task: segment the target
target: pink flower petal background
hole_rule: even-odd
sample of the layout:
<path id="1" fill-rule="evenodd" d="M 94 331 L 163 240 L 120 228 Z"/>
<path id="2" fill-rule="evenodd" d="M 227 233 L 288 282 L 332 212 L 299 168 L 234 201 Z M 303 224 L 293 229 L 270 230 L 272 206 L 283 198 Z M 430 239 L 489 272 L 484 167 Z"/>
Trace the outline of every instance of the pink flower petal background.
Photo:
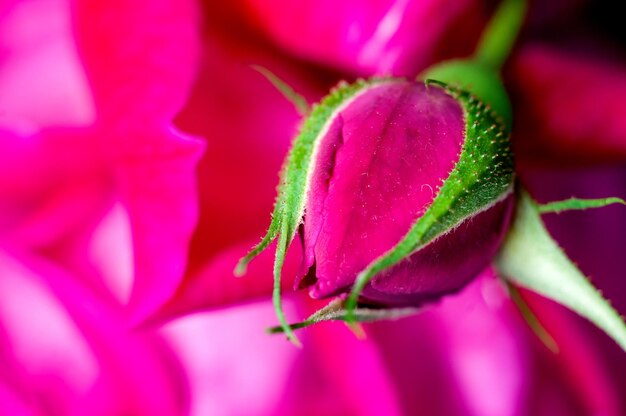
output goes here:
<path id="1" fill-rule="evenodd" d="M 227 3 L 36 0 L 0 4 L 0 407 L 6 414 L 338 414 L 465 414 L 472 415 L 623 414 L 626 362 L 622 351 L 587 323 L 547 301 L 526 295 L 563 352 L 554 356 L 532 334 L 489 271 L 464 290 L 412 318 L 366 326 L 367 340 L 359 341 L 340 323 L 327 323 L 303 332 L 304 350 L 295 350 L 280 337 L 265 336 L 262 329 L 275 323 L 268 299 L 272 252 L 252 265 L 248 276 L 238 280 L 231 275 L 236 261 L 258 238 L 269 220 L 279 166 L 300 120 L 294 109 L 249 64 L 265 65 L 315 102 L 340 78 L 384 72 L 411 75 L 441 58 L 469 54 L 491 8 L 467 0 L 450 7 L 437 0 L 351 3 L 328 14 L 336 2 L 291 4 L 250 0 Z M 518 119 L 515 133 L 523 180 L 541 201 L 576 196 L 625 196 L 623 114 L 618 92 L 626 78 L 622 58 L 588 53 L 530 39 L 523 42 L 507 69 Z M 551 231 L 622 313 L 626 312 L 621 262 L 626 215 L 618 206 L 602 210 L 547 218 Z M 529 31 L 558 22 L 559 13 L 578 18 L 586 6 L 568 4 L 531 12 Z M 290 319 L 302 319 L 319 305 L 295 295 L 286 302 Z M 294 277 L 302 253 L 295 243 L 284 274 Z M 615 166 L 580 168 L 609 159 Z"/>

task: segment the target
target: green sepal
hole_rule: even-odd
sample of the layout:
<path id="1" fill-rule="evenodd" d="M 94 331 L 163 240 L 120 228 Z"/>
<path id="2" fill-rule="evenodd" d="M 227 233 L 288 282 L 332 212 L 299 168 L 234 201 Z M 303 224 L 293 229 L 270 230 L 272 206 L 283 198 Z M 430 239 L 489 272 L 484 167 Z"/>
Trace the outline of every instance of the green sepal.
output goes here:
<path id="1" fill-rule="evenodd" d="M 620 198 L 612 197 L 607 198 L 593 199 L 586 199 L 572 198 L 565 200 L 552 202 L 544 204 L 538 205 L 538 210 L 540 214 L 554 213 L 558 213 L 571 210 L 584 210 L 594 208 L 599 208 L 614 204 L 619 204 L 626 205 L 626 201 Z"/>
<path id="2" fill-rule="evenodd" d="M 252 65 L 252 68 L 258 72 L 266 78 L 288 101 L 292 103 L 300 115 L 304 116 L 308 115 L 310 111 L 310 107 L 306 99 L 295 91 L 292 87 L 268 69 L 258 65 Z"/>
<path id="3" fill-rule="evenodd" d="M 388 78 L 376 78 L 369 80 L 360 80 L 352 84 L 341 83 L 317 105 L 313 106 L 311 113 L 303 122 L 299 134 L 294 141 L 281 172 L 277 198 L 268 231 L 259 244 L 252 249 L 249 254 L 240 260 L 235 269 L 235 275 L 242 275 L 245 271 L 248 263 L 267 248 L 274 240 L 278 239 L 274 267 L 274 280 L 273 301 L 277 317 L 285 334 L 295 345 L 299 343 L 287 321 L 282 308 L 281 297 L 281 272 L 287 250 L 294 237 L 303 217 L 306 197 L 318 143 L 324 133 L 329 127 L 334 115 L 359 94 L 371 87 L 392 80 Z"/>
<path id="4" fill-rule="evenodd" d="M 529 327 L 541 342 L 552 352 L 556 354 L 559 352 L 559 347 L 554 339 L 541 323 L 539 319 L 520 293 L 518 288 L 509 281 L 505 280 L 504 282 L 507 288 L 509 294 L 513 302 L 514 302 L 523 318 Z"/>
<path id="5" fill-rule="evenodd" d="M 368 322 L 395 320 L 411 316 L 420 312 L 421 308 L 409 307 L 401 308 L 387 308 L 383 309 L 357 308 L 354 312 L 354 320 L 361 323 Z M 301 329 L 321 322 L 330 321 L 347 321 L 347 313 L 344 300 L 336 298 L 327 305 L 313 314 L 305 320 L 297 323 L 290 324 L 291 329 Z M 284 329 L 280 326 L 268 328 L 267 332 L 272 334 L 283 333 Z"/>
<path id="6" fill-rule="evenodd" d="M 508 130 L 511 131 L 512 117 L 511 105 L 507 94 L 500 77 L 496 70 L 481 61 L 473 60 L 450 60 L 435 65 L 429 68 L 419 75 L 418 79 L 430 79 L 442 82 L 457 89 L 468 91 L 492 109 L 495 113 L 501 117 Z"/>
<path id="7" fill-rule="evenodd" d="M 538 293 L 570 309 L 589 320 L 605 332 L 626 351 L 626 324 L 620 315 L 589 281 L 573 262 L 569 259 L 550 235 L 541 220 L 539 206 L 523 189 L 519 194 L 516 216 L 509 232 L 496 258 L 496 266 L 501 276 L 509 281 Z"/>
<path id="8" fill-rule="evenodd" d="M 466 91 L 460 90 L 438 82 L 426 81 L 427 85 L 435 84 L 446 89 L 463 107 L 466 128 L 464 141 L 460 157 L 455 167 L 440 188 L 436 197 L 428 209 L 413 225 L 406 235 L 395 246 L 371 263 L 357 277 L 346 303 L 348 324 L 354 321 L 353 313 L 359 297 L 366 285 L 379 273 L 395 265 L 468 219 L 499 202 L 512 192 L 514 180 L 514 170 L 513 159 L 510 147 L 509 132 L 500 117 L 474 96 Z"/>

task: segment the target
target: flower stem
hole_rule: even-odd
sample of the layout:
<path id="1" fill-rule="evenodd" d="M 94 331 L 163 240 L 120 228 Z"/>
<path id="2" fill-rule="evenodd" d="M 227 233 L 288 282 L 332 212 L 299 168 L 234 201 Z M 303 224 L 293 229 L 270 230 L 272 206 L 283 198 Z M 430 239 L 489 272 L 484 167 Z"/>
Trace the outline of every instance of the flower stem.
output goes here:
<path id="1" fill-rule="evenodd" d="M 501 68 L 509 55 L 512 48 L 515 42 L 523 22 L 527 6 L 525 0 L 503 0 L 485 29 L 479 42 L 474 56 L 476 59 L 497 70 Z"/>

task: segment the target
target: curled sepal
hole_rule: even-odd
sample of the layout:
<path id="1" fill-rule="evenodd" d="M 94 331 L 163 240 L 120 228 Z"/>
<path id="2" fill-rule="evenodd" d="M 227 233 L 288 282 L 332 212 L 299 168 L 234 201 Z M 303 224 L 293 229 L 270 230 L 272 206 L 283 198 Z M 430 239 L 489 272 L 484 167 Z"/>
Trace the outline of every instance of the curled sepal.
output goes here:
<path id="1" fill-rule="evenodd" d="M 501 117 L 490 108 L 468 92 L 451 87 L 439 82 L 427 81 L 441 86 L 462 105 L 465 122 L 465 137 L 458 162 L 441 187 L 437 195 L 425 213 L 416 220 L 406 235 L 393 247 L 368 265 L 357 277 L 346 303 L 347 316 L 346 320 L 349 324 L 356 319 L 354 313 L 359 297 L 369 282 L 378 274 L 392 267 L 466 221 L 494 206 L 505 199 L 512 193 L 514 178 L 513 158 L 510 147 L 509 132 Z"/>
<path id="2" fill-rule="evenodd" d="M 539 206 L 525 191 L 521 191 L 519 196 L 516 217 L 496 259 L 496 266 L 502 277 L 518 285 L 534 291 L 567 307 L 589 320 L 604 331 L 626 351 L 626 325 L 618 313 L 589 281 L 552 238 L 541 220 Z"/>
<path id="3" fill-rule="evenodd" d="M 307 101 L 303 96 L 299 94 L 289 85 L 268 69 L 262 66 L 256 65 L 252 65 L 252 68 L 261 74 L 290 102 L 291 102 L 300 115 L 304 116 L 308 115 L 310 111 L 310 107 Z"/>
<path id="4" fill-rule="evenodd" d="M 538 205 L 538 210 L 540 214 L 554 213 L 558 213 L 571 210 L 584 210 L 594 208 L 599 208 L 614 204 L 619 204 L 626 205 L 626 201 L 620 198 L 612 197 L 607 198 L 589 199 L 570 198 L 566 200 L 550 202 L 550 203 Z"/>
<path id="5" fill-rule="evenodd" d="M 235 270 L 236 275 L 244 275 L 247 264 L 255 257 L 267 248 L 274 240 L 278 239 L 274 269 L 274 282 L 273 301 L 277 316 L 284 332 L 291 341 L 297 344 L 297 340 L 286 320 L 281 304 L 281 293 L 280 288 L 281 272 L 288 246 L 293 239 L 302 219 L 312 170 L 320 139 L 328 130 L 334 115 L 338 113 L 361 93 L 370 87 L 387 81 L 387 79 L 373 79 L 366 81 L 360 80 L 352 84 L 341 83 L 320 103 L 314 106 L 309 116 L 303 122 L 299 135 L 295 138 L 285 164 L 281 172 L 277 199 L 268 232 L 261 241 L 252 249 L 250 253 L 240 260 Z"/>
<path id="6" fill-rule="evenodd" d="M 402 307 L 400 308 L 387 308 L 383 309 L 357 308 L 354 312 L 354 317 L 356 322 L 369 322 L 395 320 L 414 315 L 420 312 L 421 308 L 411 307 Z M 301 329 L 325 321 L 346 321 L 347 317 L 344 299 L 338 298 L 332 301 L 327 305 L 313 314 L 305 320 L 294 324 L 290 324 L 291 329 Z M 268 333 L 274 334 L 279 333 L 283 333 L 284 329 L 280 326 L 268 328 Z"/>

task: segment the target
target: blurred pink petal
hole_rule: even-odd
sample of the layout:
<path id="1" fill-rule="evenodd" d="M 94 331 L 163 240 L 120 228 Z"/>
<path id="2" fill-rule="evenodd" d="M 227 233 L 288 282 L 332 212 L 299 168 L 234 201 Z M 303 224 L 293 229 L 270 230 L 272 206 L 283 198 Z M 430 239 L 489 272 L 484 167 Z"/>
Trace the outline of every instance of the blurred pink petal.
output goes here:
<path id="1" fill-rule="evenodd" d="M 32 133 L 43 127 L 50 126 L 81 126 L 91 124 L 95 118 L 95 111 L 90 89 L 73 40 L 69 0 L 47 0 L 43 1 L 21 1 L 9 2 L 6 7 L 0 10 L 0 59 L 3 63 L 0 67 L 0 128 L 11 128 Z"/>
<path id="2" fill-rule="evenodd" d="M 297 89 L 313 89 L 300 79 L 298 68 L 281 62 L 264 53 L 252 50 L 244 44 L 224 39 L 223 46 L 208 36 L 205 40 L 200 76 L 192 91 L 189 101 L 176 120 L 177 126 L 190 133 L 209 138 L 205 154 L 199 166 L 200 206 L 200 221 L 194 236 L 191 252 L 191 270 L 195 269 L 224 247 L 250 239 L 256 239 L 265 226 L 274 201 L 277 175 L 291 138 L 295 133 L 299 117 L 292 105 L 262 76 L 248 65 L 255 64 L 263 65 L 283 77 Z"/>
<path id="3" fill-rule="evenodd" d="M 362 75 L 377 73 L 391 73 L 399 75 L 414 75 L 429 64 L 439 60 L 471 53 L 480 32 L 486 12 L 476 1 L 466 0 L 451 2 L 436 0 L 419 1 L 415 0 L 381 0 L 365 2 L 353 1 L 306 1 L 292 2 L 280 0 L 241 0 L 242 7 L 249 16 L 252 23 L 258 26 L 276 43 L 292 53 L 315 62 Z"/>
<path id="4" fill-rule="evenodd" d="M 195 168 L 203 147 L 201 142 L 170 129 L 165 135 L 160 131 L 127 131 L 128 136 L 131 140 L 128 145 L 118 149 L 116 170 L 121 199 L 129 214 L 133 239 L 133 247 L 135 270 L 135 280 L 129 306 L 139 321 L 152 313 L 173 295 L 183 275 L 186 266 L 187 252 L 190 238 L 197 221 L 197 194 L 195 176 Z"/>
<path id="5" fill-rule="evenodd" d="M 529 44 L 522 49 L 513 62 L 514 91 L 516 102 L 516 143 L 520 154 L 527 160 L 541 161 L 547 158 L 591 162 L 595 160 L 623 160 L 626 156 L 626 103 L 622 98 L 626 93 L 626 61 L 606 58 L 602 59 L 583 51 L 575 52 L 563 50 L 554 46 L 538 44 Z"/>
<path id="6" fill-rule="evenodd" d="M 128 303 L 133 282 L 134 263 L 130 220 L 127 211 L 120 202 L 116 202 L 102 218 L 87 240 L 82 242 L 84 252 L 78 258 L 84 261 L 83 265 L 74 263 L 73 265 L 76 270 L 85 269 L 97 270 L 103 284 L 119 303 L 124 304 Z M 116 261 L 111 261 L 112 257 Z"/>
<path id="7" fill-rule="evenodd" d="M 170 125 L 171 119 L 184 103 L 194 77 L 198 45 L 197 10 L 192 1 L 149 2 L 133 4 L 123 1 L 94 1 L 78 2 L 76 10 L 76 25 L 78 42 L 93 89 L 99 116 L 100 138 L 105 152 L 111 159 L 122 199 L 130 216 L 133 234 L 136 275 L 130 305 L 137 319 L 141 320 L 160 306 L 171 296 L 178 285 L 186 266 L 187 246 L 197 220 L 195 167 L 203 148 L 201 142 L 179 132 Z"/>
<path id="8" fill-rule="evenodd" d="M 129 333 L 122 314 L 120 305 L 111 300 L 100 297 L 79 283 L 79 279 L 39 260 L 30 257 L 26 265 L 3 251 L 0 255 L 0 266 L 3 276 L 0 293 L 0 323 L 6 329 L 14 362 L 23 374 L 25 386 L 46 412 L 69 414 L 112 414 L 131 413 L 172 415 L 181 413 L 186 405 L 185 383 L 176 361 L 167 348 L 155 334 Z M 22 308 L 25 301 L 31 305 L 28 309 Z"/>
<path id="9" fill-rule="evenodd" d="M 277 408 L 286 388 L 291 382 L 291 370 L 299 351 L 281 337 L 270 337 L 264 332 L 264 328 L 274 324 L 275 318 L 272 306 L 268 303 L 259 303 L 207 314 L 199 314 L 183 318 L 167 324 L 161 331 L 170 342 L 188 376 L 192 401 L 189 416 L 267 415 L 282 414 Z M 293 309 L 288 303 L 287 310 Z"/>
<path id="10" fill-rule="evenodd" d="M 177 119 L 176 124 L 185 131 L 209 138 L 206 151 L 198 169 L 200 194 L 200 220 L 194 234 L 189 255 L 189 265 L 186 276 L 173 299 L 155 318 L 159 320 L 175 315 L 249 300 L 270 294 L 272 283 L 272 259 L 269 255 L 252 264 L 248 274 L 240 279 L 234 278 L 233 271 L 237 261 L 256 243 L 256 239 L 266 225 L 275 196 L 277 173 L 298 120 L 298 115 L 292 106 L 267 80 L 250 68 L 250 64 L 261 64 L 275 71 L 276 58 L 253 51 L 246 45 L 223 39 L 230 48 L 217 44 L 212 38 L 206 38 L 202 69 L 189 101 Z M 308 95 L 313 95 L 316 88 L 295 77 L 297 89 L 301 84 Z M 294 267 L 298 259 L 294 256 L 287 262 Z M 290 73 L 288 65 L 279 75 Z"/>
<path id="11" fill-rule="evenodd" d="M 310 348 L 310 354 L 314 356 L 317 367 L 328 380 L 330 390 L 336 395 L 342 397 L 348 410 L 351 414 L 364 415 L 399 415 L 403 414 L 394 383 L 383 360 L 380 355 L 375 342 L 368 340 L 360 340 L 342 323 L 337 322 L 324 325 L 311 330 L 306 340 L 306 348 Z M 302 388 L 316 390 L 316 386 L 310 382 Z"/>
<path id="12" fill-rule="evenodd" d="M 36 411 L 31 404 L 24 398 L 20 396 L 16 388 L 4 383 L 0 378 L 0 402 L 2 405 L 2 411 L 8 415 L 31 416 L 42 414 L 42 413 Z"/>
<path id="13" fill-rule="evenodd" d="M 440 327 L 446 328 L 450 367 L 460 394 L 470 414 L 481 415 L 515 415 L 522 406 L 524 386 L 527 381 L 525 370 L 528 364 L 522 341 L 512 316 L 510 305 L 501 283 L 486 272 L 483 277 L 464 291 L 460 296 L 444 299 L 441 306 L 432 312 Z"/>
<path id="14" fill-rule="evenodd" d="M 235 277 L 233 272 L 237 263 L 255 242 L 249 241 L 239 245 L 225 249 L 206 264 L 205 268 L 196 273 L 192 278 L 185 279 L 172 299 L 160 310 L 152 316 L 150 320 L 156 322 L 169 319 L 197 311 L 234 305 L 264 298 L 268 299 L 271 293 L 273 285 L 272 269 L 274 260 L 274 249 L 269 250 L 260 255 L 249 267 L 245 275 L 240 277 Z M 293 290 L 293 280 L 287 277 L 295 275 L 301 256 L 301 245 L 295 242 L 290 249 L 283 268 L 286 278 L 282 282 L 283 288 L 287 291 Z"/>
<path id="15" fill-rule="evenodd" d="M 198 17 L 195 3 L 190 0 L 147 2 L 130 2 L 123 0 L 82 0 L 75 3 L 75 30 L 80 53 L 92 86 L 99 117 L 107 120 L 111 119 L 123 125 L 129 123 L 139 126 L 147 122 L 167 122 L 182 107 L 195 76 L 198 50 Z"/>
<path id="16" fill-rule="evenodd" d="M 3 200 L 3 228 L 12 228 L 3 233 L 15 243 L 19 241 L 25 245 L 52 245 L 80 226 L 90 228 L 107 209 L 117 190 L 131 218 L 134 246 L 136 277 L 131 304 L 139 319 L 155 310 L 172 295 L 182 276 L 186 265 L 187 247 L 197 217 L 195 167 L 203 147 L 201 142 L 176 131 L 171 125 L 171 119 L 184 101 L 194 76 L 197 51 L 197 26 L 195 5 L 191 2 L 169 2 L 132 4 L 122 1 L 81 1 L 74 4 L 55 0 L 22 6 L 17 3 L 3 17 L 10 22 L 7 28 L 9 46 L 18 45 L 8 50 L 9 57 L 20 64 L 18 73 L 41 69 L 40 48 L 52 48 L 50 61 L 85 71 L 94 95 L 96 125 L 74 130 L 58 127 L 37 135 L 7 133 L 2 139 L 4 164 L 0 181 Z M 65 49 L 58 51 L 44 41 L 45 29 L 33 24 L 29 18 L 46 24 L 51 34 L 63 41 Z M 7 82 L 29 85 L 29 79 L 12 76 Z M 35 88 L 32 95 L 24 95 L 30 104 L 42 92 Z M 78 42 L 78 51 L 84 67 L 75 58 L 74 42 Z M 62 74 L 77 82 L 85 79 L 66 72 Z M 62 93 L 69 96 L 74 90 L 71 82 Z M 42 101 L 41 105 L 54 107 L 56 102 Z M 31 124 L 39 119 L 31 114 Z M 28 48 L 17 48 L 24 44 L 33 46 Z"/>
<path id="17" fill-rule="evenodd" d="M 523 345 L 523 339 L 504 293 L 499 283 L 486 273 L 458 294 L 446 297 L 439 304 L 427 309 L 418 316 L 394 322 L 385 322 L 372 325 L 371 331 L 379 346 L 386 365 L 394 380 L 405 411 L 409 414 L 474 415 L 518 415 L 520 406 L 524 399 L 524 389 L 529 377 L 526 371 L 528 357 Z"/>
<path id="18" fill-rule="evenodd" d="M 22 136 L 6 131 L 0 131 L 0 231 L 3 239 L 11 239 L 13 244 L 22 244 L 26 246 L 42 246 L 66 236 L 79 227 L 85 225 L 85 221 L 96 212 L 101 212 L 102 206 L 107 204 L 113 192 L 111 178 L 104 169 L 99 152 L 99 147 L 87 129 L 46 129 L 33 135 Z"/>
<path id="19" fill-rule="evenodd" d="M 581 329 L 580 318 L 574 317 L 571 312 L 555 304 L 532 293 L 524 292 L 524 296 L 533 310 L 537 315 L 545 328 L 559 346 L 559 354 L 547 358 L 557 365 L 557 370 L 562 376 L 562 384 L 569 388 L 571 396 L 579 401 L 578 409 L 587 409 L 588 414 L 621 415 L 619 393 L 611 379 L 606 364 L 601 360 L 596 347 L 589 337 Z M 532 405 L 536 408 L 540 408 L 551 400 L 539 400 Z M 553 414 L 547 409 L 542 413 L 535 414 Z M 540 397 L 544 392 L 536 392 Z"/>

